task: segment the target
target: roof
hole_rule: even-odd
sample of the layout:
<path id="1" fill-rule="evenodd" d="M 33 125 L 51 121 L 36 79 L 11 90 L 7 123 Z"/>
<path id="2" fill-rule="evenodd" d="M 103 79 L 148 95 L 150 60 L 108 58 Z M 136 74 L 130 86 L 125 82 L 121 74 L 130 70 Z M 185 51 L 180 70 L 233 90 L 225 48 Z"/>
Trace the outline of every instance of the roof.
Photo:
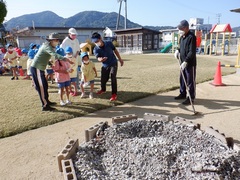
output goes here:
<path id="1" fill-rule="evenodd" d="M 128 32 L 131 33 L 132 32 L 147 31 L 157 33 L 157 34 L 161 33 L 161 32 L 154 30 L 142 27 L 139 27 L 135 28 L 124 29 L 118 30 L 114 30 L 115 33 L 123 33 L 126 32 L 124 33 Z"/>
<path id="2" fill-rule="evenodd" d="M 229 11 L 233 12 L 240 13 L 240 8 L 236 8 L 238 9 L 233 9 Z"/>
<path id="3" fill-rule="evenodd" d="M 221 32 L 232 32 L 232 28 L 231 28 L 230 24 L 216 24 L 218 25 L 214 25 L 212 29 L 211 28 L 210 33 Z"/>

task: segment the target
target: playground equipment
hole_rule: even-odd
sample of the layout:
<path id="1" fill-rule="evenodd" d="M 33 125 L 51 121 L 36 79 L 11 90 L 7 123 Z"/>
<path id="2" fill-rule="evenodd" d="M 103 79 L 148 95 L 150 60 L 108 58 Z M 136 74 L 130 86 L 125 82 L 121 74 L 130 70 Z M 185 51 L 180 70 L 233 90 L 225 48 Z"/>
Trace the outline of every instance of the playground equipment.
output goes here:
<path id="1" fill-rule="evenodd" d="M 170 43 L 163 48 L 160 52 L 161 53 L 165 53 L 169 52 L 169 51 L 172 47 L 172 42 Z"/>
<path id="2" fill-rule="evenodd" d="M 219 54 L 218 53 L 218 48 L 217 48 L 219 44 L 219 35 L 222 34 L 223 34 L 221 46 L 221 55 L 223 56 L 225 53 L 225 48 L 227 45 L 227 52 L 228 54 L 230 49 L 229 45 L 229 41 L 230 43 L 232 29 L 230 25 L 231 24 L 216 24 L 218 25 L 214 25 L 212 29 L 210 31 L 210 43 L 209 47 L 210 47 L 209 55 L 212 55 L 212 51 L 214 46 L 213 35 L 215 35 L 215 55 Z M 226 42 L 226 32 L 228 35 L 228 39 Z M 207 40 L 206 37 L 205 35 L 205 40 Z M 205 51 L 206 53 L 206 50 Z"/>
<path id="3" fill-rule="evenodd" d="M 179 41 L 178 43 L 179 39 L 179 34 L 177 33 L 172 32 L 172 39 L 170 43 L 165 46 L 161 51 L 160 49 L 160 53 L 166 53 L 170 52 L 174 53 L 175 51 L 178 47 Z"/>

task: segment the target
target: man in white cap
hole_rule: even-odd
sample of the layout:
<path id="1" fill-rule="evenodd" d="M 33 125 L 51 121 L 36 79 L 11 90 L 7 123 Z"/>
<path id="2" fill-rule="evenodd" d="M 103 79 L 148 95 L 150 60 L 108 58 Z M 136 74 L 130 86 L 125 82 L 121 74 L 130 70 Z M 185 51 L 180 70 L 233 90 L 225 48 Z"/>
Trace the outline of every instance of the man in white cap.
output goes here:
<path id="1" fill-rule="evenodd" d="M 68 31 L 68 36 L 65 38 L 60 46 L 61 48 L 66 49 L 66 47 L 71 47 L 73 51 L 73 57 L 76 58 L 77 62 L 78 62 L 78 66 L 81 66 L 81 61 L 79 56 L 80 50 L 79 42 L 77 38 L 78 33 L 77 32 L 75 28 L 70 28 Z M 79 89 L 79 70 L 77 69 L 75 70 L 73 70 L 78 72 L 77 75 L 77 86 Z"/>

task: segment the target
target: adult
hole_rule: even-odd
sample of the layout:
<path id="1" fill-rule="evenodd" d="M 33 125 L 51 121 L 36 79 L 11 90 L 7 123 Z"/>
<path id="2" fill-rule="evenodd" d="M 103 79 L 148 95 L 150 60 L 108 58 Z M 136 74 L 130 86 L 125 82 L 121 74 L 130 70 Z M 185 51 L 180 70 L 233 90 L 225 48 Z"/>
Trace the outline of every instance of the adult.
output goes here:
<path id="1" fill-rule="evenodd" d="M 187 95 L 186 91 L 187 89 L 183 78 L 185 78 L 189 91 L 189 94 L 193 103 L 196 97 L 196 67 L 197 63 L 196 56 L 196 36 L 190 30 L 188 21 L 184 20 L 182 20 L 178 26 L 177 26 L 179 30 L 183 32 L 182 34 L 183 34 L 180 38 L 180 43 L 179 41 L 180 47 L 175 53 L 175 56 L 180 58 L 179 59 L 181 64 L 180 66 L 180 70 L 184 73 L 180 73 L 180 94 L 176 97 L 174 98 L 177 100 L 181 99 L 185 99 L 186 100 L 181 103 L 185 105 L 189 105 L 191 104 L 190 99 Z"/>
<path id="2" fill-rule="evenodd" d="M 50 102 L 48 98 L 49 98 L 48 89 L 48 83 L 45 77 L 45 70 L 48 63 L 52 56 L 56 59 L 69 61 L 67 62 L 71 63 L 71 61 L 63 56 L 60 55 L 55 52 L 55 48 L 59 43 L 59 34 L 57 33 L 51 33 L 47 39 L 46 38 L 47 41 L 41 46 L 39 50 L 35 56 L 31 65 L 31 72 L 35 87 L 38 92 L 40 99 L 42 103 L 42 111 L 53 111 L 56 109 L 50 106 L 56 104 L 55 102 Z"/>
<path id="3" fill-rule="evenodd" d="M 122 67 L 124 63 L 118 51 L 115 47 L 111 41 L 103 41 L 101 35 L 96 32 L 92 34 L 92 40 L 95 44 L 94 51 L 93 49 L 94 54 L 99 62 L 102 62 L 101 75 L 101 90 L 98 91 L 97 94 L 102 94 L 106 92 L 106 84 L 109 80 L 109 76 L 111 76 L 111 80 L 112 94 L 110 101 L 115 101 L 117 98 L 117 78 L 116 78 L 118 66 L 118 59 Z"/>
<path id="4" fill-rule="evenodd" d="M 78 66 L 81 66 L 81 61 L 79 56 L 80 50 L 79 42 L 77 38 L 78 33 L 77 32 L 75 28 L 70 28 L 68 31 L 68 36 L 65 38 L 60 46 L 61 48 L 66 49 L 67 47 L 71 47 L 72 49 L 74 59 L 75 57 L 78 63 Z M 77 88 L 79 88 L 79 68 L 75 69 L 77 70 L 73 69 L 77 72 Z"/>

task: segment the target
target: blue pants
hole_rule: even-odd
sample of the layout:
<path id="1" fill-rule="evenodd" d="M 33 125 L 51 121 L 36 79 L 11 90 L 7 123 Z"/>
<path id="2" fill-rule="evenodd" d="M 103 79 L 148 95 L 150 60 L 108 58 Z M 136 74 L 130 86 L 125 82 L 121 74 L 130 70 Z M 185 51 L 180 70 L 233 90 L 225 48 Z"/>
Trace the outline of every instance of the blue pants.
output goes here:
<path id="1" fill-rule="evenodd" d="M 36 67 L 31 67 L 30 72 L 31 70 L 32 78 L 33 80 L 35 85 L 35 89 L 36 89 L 39 95 L 40 99 L 42 103 L 42 107 L 46 107 L 47 106 L 49 102 L 48 97 L 49 99 L 48 88 L 48 83 L 45 76 L 45 71 L 41 71 L 41 70 L 34 68 Z"/>
<path id="2" fill-rule="evenodd" d="M 189 93 L 192 99 L 194 100 L 196 96 L 196 66 L 190 66 L 192 67 L 187 67 L 183 70 L 183 74 L 185 78 L 187 85 L 189 88 Z M 186 87 L 181 73 L 180 71 L 180 94 L 185 95 L 187 95 L 186 91 Z"/>

